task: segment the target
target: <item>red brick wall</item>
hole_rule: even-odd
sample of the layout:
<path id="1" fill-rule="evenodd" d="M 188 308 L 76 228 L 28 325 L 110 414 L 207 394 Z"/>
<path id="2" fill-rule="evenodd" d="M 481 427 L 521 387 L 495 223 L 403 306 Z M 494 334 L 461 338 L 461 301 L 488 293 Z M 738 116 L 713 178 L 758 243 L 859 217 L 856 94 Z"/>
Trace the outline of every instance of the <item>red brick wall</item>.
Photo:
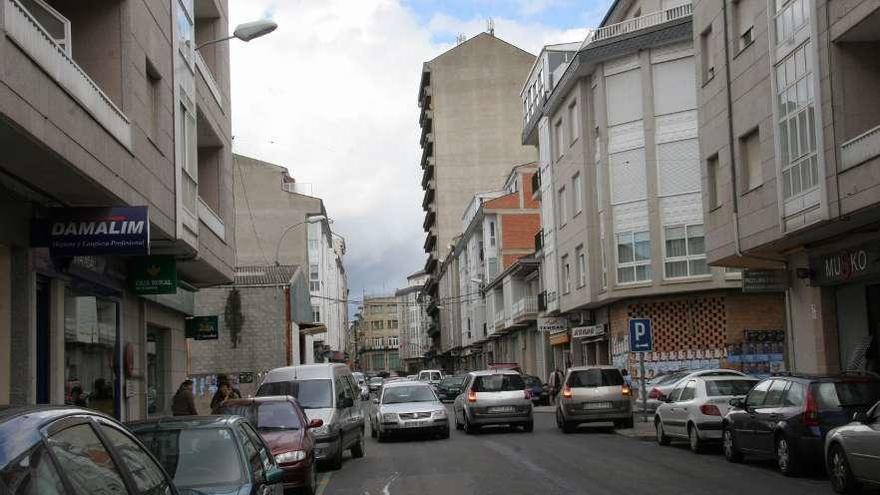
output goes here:
<path id="1" fill-rule="evenodd" d="M 514 249 L 534 249 L 534 237 L 540 228 L 540 215 L 538 213 L 528 214 L 500 214 L 501 232 L 501 247 L 503 251 Z"/>
<path id="2" fill-rule="evenodd" d="M 493 199 L 489 200 L 484 203 L 484 208 L 491 209 L 519 209 L 519 195 L 512 193 Z"/>

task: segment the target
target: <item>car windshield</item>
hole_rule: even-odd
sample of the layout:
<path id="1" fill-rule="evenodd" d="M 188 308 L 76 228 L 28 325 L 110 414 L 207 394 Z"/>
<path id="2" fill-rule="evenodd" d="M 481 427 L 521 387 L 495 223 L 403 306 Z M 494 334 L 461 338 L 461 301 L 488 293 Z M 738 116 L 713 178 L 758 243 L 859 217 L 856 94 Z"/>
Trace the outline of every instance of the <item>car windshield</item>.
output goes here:
<path id="1" fill-rule="evenodd" d="M 707 396 L 745 396 L 758 381 L 756 380 L 710 380 L 705 382 Z"/>
<path id="2" fill-rule="evenodd" d="M 220 412 L 223 414 L 239 415 L 247 419 L 260 430 L 297 430 L 301 428 L 302 424 L 293 404 L 286 401 L 280 401 L 276 402 L 271 402 L 259 403 L 248 405 L 236 405 L 223 407 Z"/>
<path id="3" fill-rule="evenodd" d="M 433 392 L 429 387 L 421 385 L 414 385 L 412 386 L 398 386 L 386 388 L 383 393 L 382 400 L 382 404 L 391 404 L 415 402 L 432 402 L 437 400 Z"/>
<path id="4" fill-rule="evenodd" d="M 474 381 L 473 390 L 476 392 L 497 392 L 525 390 L 525 383 L 522 377 L 517 374 L 495 374 L 493 375 L 477 376 Z"/>
<path id="5" fill-rule="evenodd" d="M 586 387 L 617 386 L 625 384 L 623 378 L 619 370 L 615 369 L 592 369 L 588 370 L 572 371 L 566 384 L 573 388 Z"/>
<path id="6" fill-rule="evenodd" d="M 287 395 L 296 398 L 300 405 L 304 409 L 311 409 L 328 408 L 332 407 L 332 392 L 331 381 L 326 379 L 317 379 L 315 380 L 289 381 L 265 383 L 261 385 L 257 392 L 256 396 L 270 396 Z"/>
<path id="7" fill-rule="evenodd" d="M 227 428 L 195 428 L 193 429 L 175 429 L 135 431 L 136 435 L 153 454 L 173 479 L 177 488 L 185 488 L 240 484 L 244 477 L 241 457 L 231 430 Z"/>
<path id="8" fill-rule="evenodd" d="M 656 378 L 654 384 L 657 385 L 663 385 L 672 383 L 676 382 L 688 374 L 688 372 L 675 372 Z"/>
<path id="9" fill-rule="evenodd" d="M 870 406 L 880 398 L 880 382 L 864 380 L 853 381 L 825 382 L 815 384 L 815 391 L 818 405 L 820 410 L 831 410 L 843 407 L 863 407 Z"/>
<path id="10" fill-rule="evenodd" d="M 375 377 L 370 379 L 370 383 L 373 384 L 380 385 L 384 382 L 383 378 L 379 377 Z"/>
<path id="11" fill-rule="evenodd" d="M 447 377 L 442 380 L 440 384 L 442 385 L 440 386 L 456 386 L 460 385 L 463 381 L 463 377 Z"/>

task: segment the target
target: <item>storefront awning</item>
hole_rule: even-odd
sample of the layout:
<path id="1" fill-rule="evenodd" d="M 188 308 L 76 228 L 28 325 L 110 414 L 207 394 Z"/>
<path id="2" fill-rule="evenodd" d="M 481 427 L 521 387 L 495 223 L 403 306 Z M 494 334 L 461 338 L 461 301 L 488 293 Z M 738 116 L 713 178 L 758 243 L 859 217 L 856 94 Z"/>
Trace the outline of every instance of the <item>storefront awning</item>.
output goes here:
<path id="1" fill-rule="evenodd" d="M 327 333 L 327 328 L 325 324 L 321 323 L 303 323 L 299 324 L 300 334 L 305 335 L 315 335 L 320 334 Z"/>

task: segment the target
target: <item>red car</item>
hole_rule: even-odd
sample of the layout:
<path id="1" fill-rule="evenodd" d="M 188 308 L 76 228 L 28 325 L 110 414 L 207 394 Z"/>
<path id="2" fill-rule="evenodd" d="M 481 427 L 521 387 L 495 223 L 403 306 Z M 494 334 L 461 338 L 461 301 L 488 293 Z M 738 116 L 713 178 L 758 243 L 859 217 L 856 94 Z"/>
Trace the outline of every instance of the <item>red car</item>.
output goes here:
<path id="1" fill-rule="evenodd" d="M 314 494 L 317 486 L 313 436 L 308 430 L 322 426 L 322 420 L 316 419 L 310 422 L 296 399 L 289 396 L 268 396 L 254 398 L 227 400 L 218 412 L 222 414 L 238 415 L 248 419 L 255 427 L 271 450 L 279 467 L 284 471 L 283 483 L 285 489 L 301 488 L 307 494 Z"/>

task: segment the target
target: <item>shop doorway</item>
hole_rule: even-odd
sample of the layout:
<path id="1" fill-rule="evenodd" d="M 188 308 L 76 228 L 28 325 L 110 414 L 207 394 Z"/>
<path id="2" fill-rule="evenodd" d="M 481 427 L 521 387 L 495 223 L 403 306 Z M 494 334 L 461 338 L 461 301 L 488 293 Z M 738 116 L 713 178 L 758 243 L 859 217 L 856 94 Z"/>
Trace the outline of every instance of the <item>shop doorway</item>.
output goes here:
<path id="1" fill-rule="evenodd" d="M 876 373 L 880 373 L 880 284 L 866 286 L 866 293 L 868 312 L 868 330 L 871 337 L 871 342 L 866 354 L 866 369 Z"/>
<path id="2" fill-rule="evenodd" d="M 147 332 L 147 415 L 159 415 L 164 414 L 170 398 L 169 387 L 166 379 L 168 372 L 166 350 L 166 330 L 148 325 Z"/>
<path id="3" fill-rule="evenodd" d="M 35 341 L 36 363 L 36 404 L 48 404 L 50 400 L 51 347 L 50 342 L 50 313 L 51 309 L 50 288 L 50 280 L 39 275 L 36 285 L 36 337 Z"/>

